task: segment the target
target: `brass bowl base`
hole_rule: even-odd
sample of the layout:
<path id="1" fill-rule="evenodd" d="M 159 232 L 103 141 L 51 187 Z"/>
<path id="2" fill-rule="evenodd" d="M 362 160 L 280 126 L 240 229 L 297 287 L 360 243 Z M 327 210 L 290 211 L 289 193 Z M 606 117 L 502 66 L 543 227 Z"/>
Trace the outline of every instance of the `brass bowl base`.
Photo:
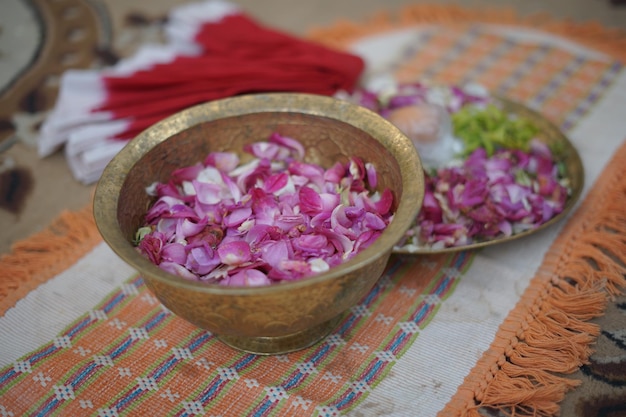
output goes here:
<path id="1" fill-rule="evenodd" d="M 327 321 L 315 326 L 299 332 L 283 336 L 269 337 L 244 337 L 225 335 L 216 335 L 219 340 L 233 348 L 257 355 L 270 355 L 285 354 L 307 348 L 315 344 L 323 339 L 335 329 L 345 316 L 345 312 Z"/>

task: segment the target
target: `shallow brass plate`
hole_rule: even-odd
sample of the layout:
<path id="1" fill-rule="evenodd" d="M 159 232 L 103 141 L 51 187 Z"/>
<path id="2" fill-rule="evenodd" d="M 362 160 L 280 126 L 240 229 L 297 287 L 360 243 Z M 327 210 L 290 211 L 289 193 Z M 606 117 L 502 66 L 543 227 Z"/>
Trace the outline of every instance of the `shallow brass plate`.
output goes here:
<path id="1" fill-rule="evenodd" d="M 503 243 L 523 238 L 550 227 L 559 222 L 571 211 L 581 196 L 584 184 L 584 168 L 579 153 L 567 137 L 557 126 L 538 112 L 533 110 L 522 104 L 503 97 L 493 97 L 494 103 L 506 112 L 532 121 L 540 130 L 538 138 L 545 143 L 550 144 L 559 143 L 560 151 L 554 155 L 558 160 L 564 163 L 566 170 L 566 174 L 570 181 L 570 192 L 563 211 L 545 223 L 535 228 L 506 237 L 500 237 L 470 244 L 439 249 L 433 249 L 426 247 L 408 247 L 395 246 L 392 253 L 403 254 L 433 254 L 476 249 Z"/>

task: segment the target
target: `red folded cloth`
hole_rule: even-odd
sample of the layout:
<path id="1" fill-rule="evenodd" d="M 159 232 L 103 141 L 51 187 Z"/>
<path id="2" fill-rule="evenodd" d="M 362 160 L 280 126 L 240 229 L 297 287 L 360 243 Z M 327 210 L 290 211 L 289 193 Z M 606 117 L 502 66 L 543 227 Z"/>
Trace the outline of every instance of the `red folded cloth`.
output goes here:
<path id="1" fill-rule="evenodd" d="M 358 56 L 328 48 L 260 25 L 240 11 L 235 5 L 221 0 L 212 0 L 179 7 L 171 11 L 165 31 L 168 37 L 168 44 L 144 47 L 134 56 L 120 62 L 116 66 L 99 71 L 69 71 L 62 77 L 60 93 L 55 107 L 42 126 L 39 144 L 40 156 L 47 156 L 64 144 L 69 164 L 75 177 L 85 183 L 96 182 L 107 163 L 123 146 L 126 141 L 156 122 L 180 110 L 203 102 L 241 94 L 284 91 L 332 95 L 339 91 L 352 91 L 364 69 L 364 61 Z"/>

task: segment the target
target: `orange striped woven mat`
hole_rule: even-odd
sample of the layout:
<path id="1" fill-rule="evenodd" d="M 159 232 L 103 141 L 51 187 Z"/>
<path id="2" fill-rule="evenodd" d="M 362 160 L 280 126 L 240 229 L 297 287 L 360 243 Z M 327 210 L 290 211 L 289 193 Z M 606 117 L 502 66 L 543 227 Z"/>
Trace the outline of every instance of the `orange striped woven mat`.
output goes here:
<path id="1" fill-rule="evenodd" d="M 447 369 L 451 373 L 462 372 L 458 386 L 447 386 L 442 398 L 424 399 L 424 408 L 408 399 L 404 409 L 386 384 L 412 364 L 410 357 L 451 347 L 421 343 L 425 337 L 445 330 L 446 308 L 477 305 L 485 300 L 463 300 L 456 287 L 480 273 L 482 253 L 470 252 L 424 257 L 393 257 L 379 283 L 350 313 L 331 336 L 316 346 L 288 355 L 262 357 L 231 350 L 207 332 L 196 329 L 160 306 L 137 275 L 117 276 L 111 291 L 31 348 L 33 341 L 19 335 L 19 323 L 32 323 L 24 306 L 51 291 L 68 291 L 67 303 L 80 296 L 60 284 L 63 279 L 94 280 L 100 278 L 98 269 L 107 249 L 98 237 L 89 208 L 77 213 L 65 213 L 51 228 L 16 245 L 12 253 L 0 259 L 0 329 L 12 329 L 15 340 L 3 336 L 0 346 L 8 352 L 0 372 L 0 414 L 5 415 L 170 415 L 329 416 L 351 413 L 355 415 L 434 415 L 433 408 L 442 416 L 475 416 L 490 408 L 514 415 L 557 416 L 561 399 L 578 382 L 564 376 L 586 362 L 600 328 L 589 320 L 602 314 L 611 294 L 617 294 L 625 288 L 626 237 L 626 147 L 610 133 L 599 140 L 613 155 L 583 155 L 592 188 L 561 230 L 533 240 L 546 246 L 535 274 L 520 278 L 521 296 L 494 333 L 492 344 L 464 370 Z M 622 63 L 625 39 L 594 27 L 568 25 L 537 17 L 521 20 L 507 12 L 480 13 L 449 7 L 424 6 L 405 9 L 397 18 L 384 14 L 360 24 L 345 23 L 312 32 L 310 37 L 345 49 L 372 44 L 372 39 L 430 23 L 410 35 L 410 40 L 386 69 L 403 82 L 425 78 L 444 83 L 475 81 L 540 110 L 567 132 L 577 131 L 585 118 L 591 117 L 624 76 Z M 541 41 L 527 35 L 527 27 L 541 28 L 547 34 L 566 35 L 571 43 Z M 432 380 L 415 377 L 394 387 L 400 397 L 406 388 L 414 396 Z M 450 343 L 486 346 L 479 344 L 449 336 Z M 600 56 L 581 49 L 584 45 L 605 53 Z M 446 371 L 445 364 L 433 364 L 434 373 Z M 575 144 L 583 149 L 592 138 L 582 138 Z M 513 24 L 507 30 L 484 23 Z M 64 306 L 46 305 L 51 313 Z"/>

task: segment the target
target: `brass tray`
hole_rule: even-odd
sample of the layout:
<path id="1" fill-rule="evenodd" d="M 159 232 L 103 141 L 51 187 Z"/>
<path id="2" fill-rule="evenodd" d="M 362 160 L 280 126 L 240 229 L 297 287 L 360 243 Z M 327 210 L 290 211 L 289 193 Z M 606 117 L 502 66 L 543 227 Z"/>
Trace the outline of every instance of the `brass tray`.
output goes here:
<path id="1" fill-rule="evenodd" d="M 573 208 L 581 196 L 584 184 L 584 170 L 580 156 L 573 145 L 557 126 L 538 112 L 531 109 L 522 104 L 503 97 L 494 96 L 491 101 L 507 113 L 530 120 L 539 128 L 540 132 L 537 138 L 547 144 L 559 144 L 559 150 L 553 154 L 556 160 L 564 163 L 566 174 L 570 181 L 570 194 L 566 201 L 563 211 L 538 227 L 509 236 L 497 237 L 493 239 L 476 242 L 466 245 L 433 249 L 428 247 L 402 246 L 395 246 L 392 253 L 401 254 L 432 254 L 454 252 L 465 250 L 471 250 L 493 245 L 500 244 L 525 237 L 550 227 L 565 217 Z"/>

